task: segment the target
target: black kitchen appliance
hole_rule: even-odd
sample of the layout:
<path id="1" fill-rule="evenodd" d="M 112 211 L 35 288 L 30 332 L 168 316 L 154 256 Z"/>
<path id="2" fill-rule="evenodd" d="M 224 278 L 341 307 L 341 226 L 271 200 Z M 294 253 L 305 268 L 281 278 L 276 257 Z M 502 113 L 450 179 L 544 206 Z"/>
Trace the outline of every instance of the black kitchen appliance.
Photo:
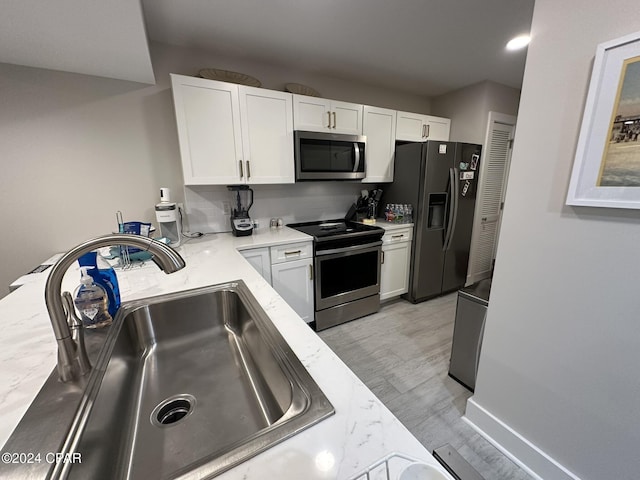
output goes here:
<path id="1" fill-rule="evenodd" d="M 405 297 L 415 303 L 441 294 L 459 289 L 465 285 L 467 272 L 480 164 L 481 146 L 476 144 L 436 141 L 396 143 L 393 183 L 385 186 L 385 202 L 414 205 L 415 236 L 412 245 L 409 290 Z"/>
<path id="2" fill-rule="evenodd" d="M 338 219 L 332 220 L 289 224 L 290 227 L 313 236 L 314 240 L 315 304 L 315 321 L 317 331 L 379 311 L 380 305 L 380 273 L 382 237 L 384 233 L 383 228 Z"/>
<path id="3" fill-rule="evenodd" d="M 249 215 L 249 210 L 253 203 L 253 190 L 246 185 L 233 185 L 227 187 L 231 194 L 231 214 L 230 218 L 233 236 L 245 236 L 252 235 L 253 225 Z"/>

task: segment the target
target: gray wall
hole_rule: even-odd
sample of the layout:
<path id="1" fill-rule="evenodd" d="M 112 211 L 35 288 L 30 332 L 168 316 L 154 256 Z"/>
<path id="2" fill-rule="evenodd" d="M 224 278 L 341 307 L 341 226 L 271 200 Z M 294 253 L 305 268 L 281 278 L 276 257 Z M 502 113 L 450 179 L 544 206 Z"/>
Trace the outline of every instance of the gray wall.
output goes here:
<path id="1" fill-rule="evenodd" d="M 631 0 L 596 2 L 537 0 L 533 17 L 532 42 L 529 47 L 502 228 L 476 390 L 471 400 L 494 418 L 488 426 L 503 424 L 583 480 L 636 479 L 640 468 L 640 385 L 638 369 L 640 362 L 640 342 L 637 250 L 640 238 L 639 211 L 566 207 L 565 202 L 596 47 L 598 43 L 611 40 L 638 30 L 638 3 Z M 558 472 L 542 478 L 570 478 Z"/>
<path id="2" fill-rule="evenodd" d="M 520 90 L 490 81 L 485 81 L 442 95 L 433 98 L 431 111 L 433 115 L 451 118 L 450 140 L 455 141 L 483 144 L 485 139 L 488 117 L 488 113 L 492 111 L 517 116 L 520 94 Z"/>
<path id="3" fill-rule="evenodd" d="M 351 82 L 282 69 L 272 65 L 247 64 L 241 60 L 213 57 L 203 52 L 152 44 L 152 56 L 157 84 L 153 86 L 75 74 L 0 64 L 0 161 L 2 165 L 0 180 L 0 198 L 3 233 L 0 238 L 0 298 L 8 292 L 8 284 L 56 252 L 64 251 L 85 239 L 116 229 L 115 211 L 122 210 L 125 220 L 155 221 L 153 206 L 158 200 L 160 186 L 171 187 L 176 200 L 182 200 L 182 179 L 176 130 L 168 73 L 196 74 L 202 67 L 215 67 L 244 72 L 260 79 L 266 88 L 282 89 L 285 83 L 296 82 L 314 87 L 327 97 L 425 113 L 429 113 L 430 103 L 428 98 Z"/>

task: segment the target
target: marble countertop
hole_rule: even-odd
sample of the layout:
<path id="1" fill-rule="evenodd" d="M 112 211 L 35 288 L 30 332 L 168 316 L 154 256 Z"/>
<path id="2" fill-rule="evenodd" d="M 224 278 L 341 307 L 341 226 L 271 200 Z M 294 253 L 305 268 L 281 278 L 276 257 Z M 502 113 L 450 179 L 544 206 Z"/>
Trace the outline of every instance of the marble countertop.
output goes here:
<path id="1" fill-rule="evenodd" d="M 186 261 L 186 268 L 171 275 L 165 275 L 152 262 L 124 271 L 117 270 L 123 301 L 136 299 L 242 279 L 335 408 L 335 414 L 328 418 L 217 477 L 221 479 L 356 479 L 373 464 L 396 452 L 433 465 L 439 465 L 436 460 L 271 287 L 244 259 L 238 250 L 311 240 L 309 235 L 284 227 L 256 231 L 253 236 L 236 238 L 229 234 L 215 234 L 185 242 L 177 249 Z M 2 330 L 0 337 L 0 444 L 4 444 L 56 364 L 56 345 L 44 302 L 45 273 L 39 278 L 28 282 L 0 301 L 0 319 Z M 78 281 L 78 273 L 72 267 L 63 280 L 63 290 L 73 291 Z"/>

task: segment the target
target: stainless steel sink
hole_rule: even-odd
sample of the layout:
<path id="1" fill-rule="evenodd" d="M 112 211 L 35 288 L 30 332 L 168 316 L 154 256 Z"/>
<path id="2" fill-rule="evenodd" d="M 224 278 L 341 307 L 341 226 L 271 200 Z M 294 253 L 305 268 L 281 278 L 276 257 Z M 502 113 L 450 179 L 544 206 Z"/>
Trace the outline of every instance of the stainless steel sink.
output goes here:
<path id="1" fill-rule="evenodd" d="M 82 454 L 82 463 L 70 463 L 53 468 L 53 477 L 78 479 L 97 478 L 124 479 L 211 478 L 332 414 L 333 408 L 242 281 L 230 283 L 123 304 L 114 322 L 60 451 Z"/>

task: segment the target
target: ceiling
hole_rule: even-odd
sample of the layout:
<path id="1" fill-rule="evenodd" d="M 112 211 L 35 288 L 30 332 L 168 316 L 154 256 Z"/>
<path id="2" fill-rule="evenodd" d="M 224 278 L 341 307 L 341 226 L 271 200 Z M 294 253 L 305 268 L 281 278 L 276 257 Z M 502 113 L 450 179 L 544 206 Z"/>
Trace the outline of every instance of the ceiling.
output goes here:
<path id="1" fill-rule="evenodd" d="M 146 83 L 155 83 L 144 25 L 144 19 L 140 3 L 127 0 L 58 0 L 50 2 L 34 0 L 3 1 L 0 19 L 0 62 L 55 70 L 59 70 Z"/>
<path id="2" fill-rule="evenodd" d="M 153 74 L 146 36 L 151 40 L 173 45 L 197 48 L 228 57 L 239 56 L 243 59 L 355 81 L 420 95 L 433 96 L 487 79 L 520 89 L 527 50 L 509 52 L 503 47 L 510 38 L 529 31 L 534 0 L 180 0 L 142 0 L 142 4 L 125 0 L 61 0 L 57 2 L 38 2 L 25 0 L 4 6 L 0 26 L 0 62 L 10 63 L 153 83 Z"/>

